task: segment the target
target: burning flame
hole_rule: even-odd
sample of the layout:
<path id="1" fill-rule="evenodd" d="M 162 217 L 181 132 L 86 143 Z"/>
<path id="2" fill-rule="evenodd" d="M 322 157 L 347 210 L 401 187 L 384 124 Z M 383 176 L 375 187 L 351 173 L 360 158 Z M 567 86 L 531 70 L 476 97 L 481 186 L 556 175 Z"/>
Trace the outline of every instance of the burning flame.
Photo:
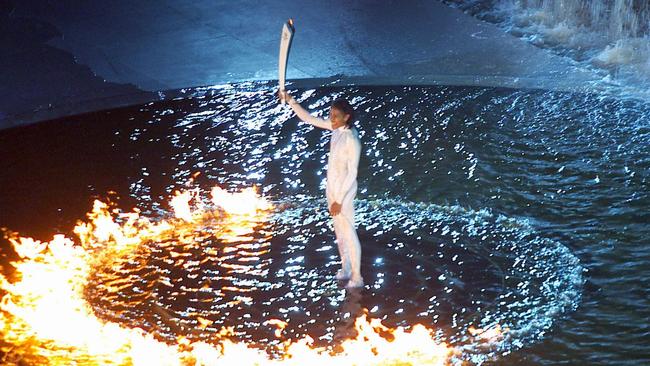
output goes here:
<path id="1" fill-rule="evenodd" d="M 494 326 L 486 329 L 471 327 L 468 328 L 468 332 L 477 339 L 486 342 L 495 342 L 503 338 L 504 334 L 504 331 L 508 331 L 508 328 L 502 328 L 498 323 Z"/>
<path id="2" fill-rule="evenodd" d="M 12 236 L 8 239 L 21 259 L 11 263 L 16 271 L 9 279 L 0 273 L 0 287 L 3 295 L 0 305 L 0 328 L 4 341 L 0 345 L 4 355 L 3 364 L 40 364 L 63 365 L 75 364 L 164 365 L 271 365 L 278 364 L 301 365 L 447 365 L 455 350 L 436 341 L 432 330 L 416 324 L 408 330 L 400 327 L 393 329 L 386 327 L 377 319 L 368 319 L 365 314 L 357 319 L 355 325 L 358 336 L 343 342 L 336 350 L 314 347 L 312 338 L 306 337 L 294 342 L 286 341 L 279 346 L 279 356 L 273 356 L 248 344 L 228 340 L 229 330 L 223 329 L 212 343 L 193 342 L 179 336 L 176 344 L 167 344 L 138 328 L 130 328 L 98 318 L 83 295 L 94 267 L 111 263 L 121 256 L 133 252 L 143 243 L 161 239 L 185 229 L 204 215 L 216 215 L 201 204 L 199 190 L 175 192 L 171 203 L 176 218 L 154 222 L 140 215 L 140 211 L 125 213 L 110 210 L 107 204 L 96 200 L 86 222 L 79 222 L 74 231 L 80 245 L 62 235 L 55 235 L 50 242 L 42 242 L 31 238 Z M 252 189 L 232 194 L 216 187 L 212 191 L 212 202 L 222 210 L 224 232 L 251 232 L 272 207 Z M 276 336 L 280 338 L 287 323 L 271 318 L 264 324 L 277 327 Z M 212 323 L 206 319 L 199 319 L 201 330 Z"/>
<path id="3" fill-rule="evenodd" d="M 271 208 L 269 203 L 265 200 L 259 198 L 255 188 L 248 188 L 238 193 L 229 193 L 217 186 L 214 186 L 211 191 L 212 201 L 214 205 L 220 207 L 229 214 L 244 215 L 250 216 L 255 214 L 256 212 L 269 210 Z"/>
<path id="4" fill-rule="evenodd" d="M 189 222 L 193 221 L 192 214 L 192 210 L 190 206 L 190 201 L 194 198 L 193 191 L 186 191 L 182 192 L 176 191 L 174 196 L 171 200 L 170 205 L 172 206 L 175 216 L 176 217 L 184 220 Z"/>
<path id="5" fill-rule="evenodd" d="M 289 324 L 279 319 L 270 319 L 264 323 L 265 325 L 269 324 L 270 325 L 274 325 L 277 327 L 274 333 L 277 338 L 281 338 L 282 334 L 282 332 L 286 327 Z"/>

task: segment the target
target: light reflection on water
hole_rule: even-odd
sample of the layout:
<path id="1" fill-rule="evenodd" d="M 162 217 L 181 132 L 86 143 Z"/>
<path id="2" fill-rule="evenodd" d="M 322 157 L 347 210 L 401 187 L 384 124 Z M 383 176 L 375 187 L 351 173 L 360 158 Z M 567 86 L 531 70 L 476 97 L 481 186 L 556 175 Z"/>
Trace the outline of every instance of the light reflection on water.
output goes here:
<path id="1" fill-rule="evenodd" d="M 467 349 L 464 356 L 480 363 L 492 353 L 506 354 L 526 346 L 537 362 L 584 358 L 597 350 L 575 347 L 575 337 L 603 344 L 600 356 L 613 358 L 621 344 L 602 338 L 598 330 L 603 317 L 611 316 L 627 324 L 639 324 L 629 335 L 628 347 L 640 344 L 633 335 L 643 332 L 647 311 L 639 308 L 644 291 L 626 291 L 645 279 L 634 273 L 650 256 L 641 244 L 648 234 L 647 219 L 649 205 L 648 107 L 638 103 L 572 94 L 487 88 L 435 87 L 361 87 L 297 90 L 293 95 L 316 113 L 326 114 L 329 102 L 340 96 L 352 99 L 359 113 L 359 128 L 364 148 L 359 170 L 358 221 L 363 250 L 362 269 L 368 285 L 364 292 L 346 293 L 333 278 L 339 262 L 324 202 L 324 182 L 329 136 L 297 121 L 286 107 L 278 106 L 272 88 L 260 83 L 199 91 L 198 97 L 115 111 L 88 146 L 67 145 L 72 157 L 90 156 L 105 164 L 91 175 L 61 178 L 65 185 L 78 187 L 74 195 L 88 195 L 87 184 L 100 191 L 104 185 L 133 200 L 147 215 L 156 216 L 171 193 L 200 171 L 193 184 L 207 189 L 216 183 L 233 189 L 255 185 L 276 203 L 276 212 L 249 233 L 233 233 L 228 241 L 209 224 L 194 234 L 199 239 L 186 243 L 181 237 L 147 245 L 121 263 L 99 272 L 89 294 L 97 312 L 106 318 L 147 329 L 162 338 L 172 339 L 179 334 L 209 341 L 212 333 L 224 325 L 234 325 L 241 339 L 254 340 L 262 346 L 278 342 L 266 321 L 275 318 L 289 321 L 285 334 L 293 339 L 309 333 L 320 343 L 341 339 L 351 328 L 350 316 L 365 308 L 391 325 L 422 323 L 440 328 L 439 337 Z M 498 323 L 511 331 L 496 350 L 479 350 L 466 335 L 468 326 L 491 327 Z M 63 172 L 75 167 L 75 158 L 53 162 L 43 161 Z M 627 248 L 634 248 L 635 259 L 627 260 Z M 617 312 L 624 305 L 630 312 Z"/>
<path id="2" fill-rule="evenodd" d="M 360 134 L 365 148 L 360 170 L 360 199 L 357 209 L 364 254 L 363 266 L 368 285 L 365 292 L 348 295 L 333 278 L 338 262 L 331 229 L 322 199 L 329 135 L 297 123 L 288 109 L 278 106 L 269 89 L 254 87 L 246 93 L 226 93 L 199 102 L 197 110 L 184 110 L 184 116 L 172 121 L 174 154 L 171 158 L 179 163 L 172 180 L 182 182 L 199 169 L 208 180 L 231 186 L 260 185 L 264 193 L 276 198 L 282 208 L 269 224 L 270 235 L 255 245 L 268 245 L 268 251 L 249 259 L 258 266 L 234 264 L 217 256 L 209 261 L 215 268 L 197 267 L 192 275 L 175 274 L 175 278 L 195 277 L 195 283 L 185 289 L 207 287 L 221 289 L 217 296 L 209 297 L 189 313 L 183 309 L 192 302 L 156 292 L 161 307 L 175 310 L 181 322 L 196 323 L 196 317 L 209 318 L 213 324 L 197 337 L 209 338 L 209 331 L 233 324 L 243 339 L 272 343 L 277 341 L 262 326 L 267 319 L 279 318 L 290 323 L 286 335 L 297 338 L 307 334 L 325 342 L 340 338 L 341 324 L 350 308 L 358 312 L 365 308 L 391 325 L 432 324 L 439 328 L 441 339 L 467 347 L 468 355 L 474 352 L 466 334 L 469 326 L 488 328 L 498 324 L 509 328 L 512 336 L 491 352 L 506 353 L 543 336 L 560 316 L 578 305 L 582 283 L 582 268 L 575 257 L 556 241 L 540 238 L 525 222 L 505 218 L 485 210 L 473 211 L 455 205 L 435 206 L 429 202 L 464 202 L 481 183 L 479 152 L 487 125 L 496 124 L 479 117 L 488 106 L 474 105 L 483 98 L 493 98 L 491 89 L 417 88 L 393 88 L 309 90 L 295 95 L 311 109 L 324 116 L 331 101 L 343 95 L 352 99 L 361 115 Z M 230 248 L 217 240 L 209 240 L 202 247 L 218 252 Z M 236 257 L 243 247 L 235 246 L 228 258 Z M 124 318 L 141 325 L 134 314 Z M 468 116 L 465 120 L 457 120 L 459 110 Z M 407 197 L 423 204 L 409 203 Z"/>
<path id="3" fill-rule="evenodd" d="M 492 358 L 495 353 L 508 352 L 543 336 L 561 314 L 575 308 L 579 302 L 582 283 L 582 268 L 575 257 L 559 243 L 539 237 L 523 222 L 494 215 L 487 211 L 469 211 L 457 206 L 439 206 L 391 200 L 361 200 L 358 205 L 360 237 L 364 244 L 364 275 L 368 284 L 366 290 L 349 292 L 341 288 L 333 277 L 339 264 L 322 199 L 294 197 L 279 203 L 273 218 L 238 240 L 229 234 L 225 241 L 220 233 L 211 232 L 209 224 L 199 231 L 197 240 L 172 239 L 164 243 L 151 243 L 123 263 L 113 263 L 105 271 L 100 269 L 90 286 L 89 296 L 98 313 L 111 320 L 143 328 L 171 341 L 178 335 L 210 342 L 223 326 L 233 326 L 240 339 L 262 346 L 276 344 L 280 341 L 272 336 L 273 328 L 264 325 L 273 318 L 287 321 L 286 336 L 293 339 L 308 335 L 329 344 L 343 339 L 353 331 L 352 320 L 368 309 L 371 315 L 392 326 L 422 323 L 438 329 L 440 339 L 462 347 L 475 362 Z M 487 353 L 468 336 L 468 327 L 492 328 L 498 325 L 509 329 L 507 337 Z M 209 326 L 200 326 L 207 319 Z"/>

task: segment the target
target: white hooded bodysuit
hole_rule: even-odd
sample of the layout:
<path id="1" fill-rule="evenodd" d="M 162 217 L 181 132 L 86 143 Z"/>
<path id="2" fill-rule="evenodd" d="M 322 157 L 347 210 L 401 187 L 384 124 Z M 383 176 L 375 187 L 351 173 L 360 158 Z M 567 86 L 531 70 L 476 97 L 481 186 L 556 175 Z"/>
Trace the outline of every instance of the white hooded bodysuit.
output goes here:
<path id="1" fill-rule="evenodd" d="M 315 117 L 305 110 L 296 102 L 289 104 L 301 120 L 317 127 L 332 131 L 328 161 L 327 172 L 326 193 L 328 208 L 335 202 L 341 203 L 341 213 L 333 217 L 333 224 L 340 256 L 342 261 L 342 268 L 336 276 L 340 279 L 351 278 L 347 286 L 356 287 L 362 286 L 363 282 L 360 271 L 361 246 L 355 229 L 354 210 L 353 200 L 356 195 L 357 187 L 357 173 L 361 150 L 361 143 L 356 129 L 343 126 L 333 131 L 331 121 Z"/>

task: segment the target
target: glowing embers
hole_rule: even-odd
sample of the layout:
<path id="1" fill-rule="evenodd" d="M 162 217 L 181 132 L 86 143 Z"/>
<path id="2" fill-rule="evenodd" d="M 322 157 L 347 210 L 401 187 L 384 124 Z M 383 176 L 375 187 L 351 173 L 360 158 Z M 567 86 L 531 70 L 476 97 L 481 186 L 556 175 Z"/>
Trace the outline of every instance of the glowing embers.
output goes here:
<path id="1" fill-rule="evenodd" d="M 0 283 L 4 295 L 1 303 L 0 326 L 6 346 L 3 350 L 6 363 L 49 364 L 74 364 L 200 365 L 223 364 L 252 365 L 278 364 L 311 365 L 350 364 L 446 364 L 453 352 L 449 347 L 436 341 L 432 331 L 422 326 L 414 326 L 409 330 L 399 327 L 393 329 L 382 326 L 378 320 L 368 320 L 364 315 L 355 322 L 356 337 L 344 341 L 335 349 L 315 346 L 309 337 L 280 343 L 274 357 L 250 344 L 229 340 L 234 330 L 223 329 L 211 333 L 208 341 L 193 341 L 182 335 L 164 341 L 145 330 L 145 326 L 129 328 L 116 322 L 105 320 L 101 310 L 87 302 L 87 296 L 94 297 L 97 291 L 105 293 L 105 301 L 124 300 L 151 304 L 150 310 L 164 323 L 185 332 L 188 326 L 175 324 L 174 314 L 159 306 L 155 291 L 146 291 L 145 286 L 174 287 L 166 271 L 158 271 L 152 278 L 119 276 L 149 269 L 148 251 L 163 248 L 170 242 L 184 249 L 162 259 L 171 259 L 173 268 L 195 268 L 207 264 L 187 258 L 188 251 L 199 250 L 205 237 L 226 238 L 226 243 L 238 243 L 238 234 L 245 233 L 244 243 L 261 257 L 268 248 L 254 246 L 248 236 L 265 238 L 267 234 L 257 234 L 258 227 L 263 226 L 271 206 L 261 201 L 249 205 L 254 196 L 245 192 L 247 210 L 230 211 L 227 204 L 214 211 L 198 204 L 199 194 L 186 194 L 182 192 L 175 196 L 174 207 L 181 207 L 179 218 L 153 222 L 136 212 L 124 213 L 96 201 L 88 222 L 80 222 L 75 229 L 79 245 L 59 234 L 46 243 L 16 236 L 9 239 L 22 259 L 12 263 L 16 271 L 10 279 L 0 275 Z M 99 282 L 101 288 L 88 287 L 95 276 L 114 271 L 113 281 Z M 213 324 L 210 319 L 195 315 L 197 329 L 207 329 Z M 233 266 L 231 273 L 245 275 L 256 267 Z M 191 199 L 196 199 L 195 208 L 191 209 Z M 268 327 L 284 323 L 273 321 Z M 238 226 L 236 230 L 229 229 L 230 225 Z M 211 288 L 209 283 L 199 289 Z M 130 290 L 132 296 L 123 296 Z M 229 291 L 225 287 L 217 290 Z"/>

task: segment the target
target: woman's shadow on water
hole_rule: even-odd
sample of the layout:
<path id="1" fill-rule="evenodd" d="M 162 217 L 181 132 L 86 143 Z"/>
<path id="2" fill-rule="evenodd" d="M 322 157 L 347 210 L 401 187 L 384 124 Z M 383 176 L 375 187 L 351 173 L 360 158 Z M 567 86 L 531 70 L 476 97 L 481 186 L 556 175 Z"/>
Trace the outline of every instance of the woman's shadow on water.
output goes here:
<path id="1" fill-rule="evenodd" d="M 356 320 L 361 316 L 367 313 L 367 311 L 363 306 L 363 288 L 350 288 L 345 290 L 345 297 L 339 308 L 339 321 L 334 326 L 333 339 L 332 337 L 333 344 L 339 347 L 341 343 L 348 339 L 352 339 L 358 337 L 358 332 L 355 326 Z"/>

